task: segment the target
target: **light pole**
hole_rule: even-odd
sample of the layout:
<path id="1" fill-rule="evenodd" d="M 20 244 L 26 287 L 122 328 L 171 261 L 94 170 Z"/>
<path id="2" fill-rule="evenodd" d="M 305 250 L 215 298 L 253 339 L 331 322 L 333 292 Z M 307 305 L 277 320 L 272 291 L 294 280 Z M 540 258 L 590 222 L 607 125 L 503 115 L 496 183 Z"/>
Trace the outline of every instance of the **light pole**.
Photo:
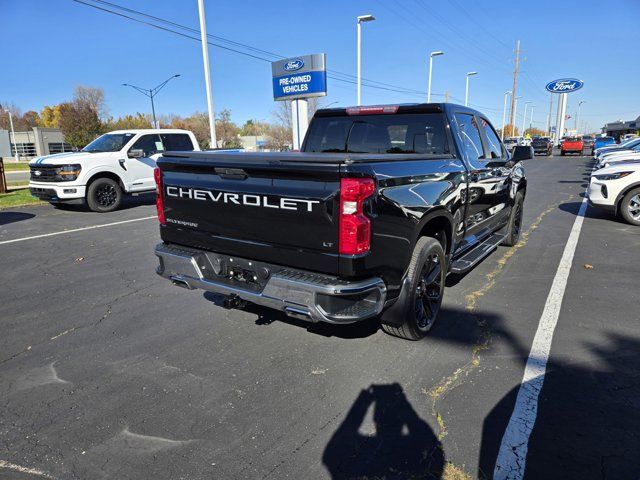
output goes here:
<path id="1" fill-rule="evenodd" d="M 470 76 L 478 75 L 477 74 L 477 72 L 473 71 L 472 72 L 468 72 L 466 75 L 466 81 L 465 100 L 465 106 L 468 106 L 469 86 L 469 80 Z"/>
<path id="2" fill-rule="evenodd" d="M 10 110 L 7 109 L 3 110 L 8 114 L 9 118 L 10 126 L 13 140 L 14 150 L 14 157 L 16 162 L 20 161 L 19 160 L 19 155 L 18 157 L 16 138 L 13 124 L 12 120 L 12 116 Z"/>
<path id="3" fill-rule="evenodd" d="M 575 123 L 576 135 L 578 132 L 578 118 L 580 114 L 581 109 L 581 105 L 584 103 L 586 103 L 586 101 L 580 101 L 578 105 L 578 108 L 576 116 Z"/>
<path id="4" fill-rule="evenodd" d="M 368 14 L 368 15 L 357 16 L 357 105 L 360 106 L 361 104 L 361 24 L 364 22 L 369 22 L 375 20 L 375 16 Z"/>
<path id="5" fill-rule="evenodd" d="M 531 130 L 532 126 L 533 114 L 535 106 L 535 104 L 534 103 L 531 107 L 530 118 L 529 126 L 529 130 Z"/>
<path id="6" fill-rule="evenodd" d="M 429 66 L 428 84 L 428 88 L 427 103 L 431 103 L 431 91 L 432 77 L 433 57 L 442 55 L 445 53 L 442 51 L 435 51 L 430 53 Z"/>
<path id="7" fill-rule="evenodd" d="M 503 115 L 502 120 L 501 139 L 503 142 L 504 138 L 504 133 L 506 117 L 506 112 L 507 100 L 508 96 L 512 94 L 512 91 L 506 91 L 504 95 Z"/>
<path id="8" fill-rule="evenodd" d="M 210 148 L 217 149 L 217 142 L 215 126 L 215 118 L 212 93 L 208 50 L 208 45 L 206 29 L 206 21 L 204 4 L 204 0 L 198 0 L 199 21 L 200 25 L 203 61 L 207 99 L 210 131 Z"/>
<path id="9" fill-rule="evenodd" d="M 180 74 L 177 74 L 170 77 L 166 80 L 155 87 L 151 89 L 147 89 L 133 85 L 125 83 L 121 84 L 124 86 L 128 86 L 133 88 L 144 95 L 150 98 L 151 102 L 152 113 L 153 121 L 153 127 L 158 129 L 158 125 L 156 119 L 155 109 L 154 102 L 154 98 L 161 89 L 171 80 L 180 76 Z"/>
<path id="10" fill-rule="evenodd" d="M 512 111 L 513 124 L 510 126 L 512 127 L 511 136 L 514 137 L 515 135 L 515 130 L 516 126 L 515 125 L 517 117 L 516 115 L 517 111 L 517 104 L 518 99 L 522 98 L 522 96 L 517 96 L 513 98 L 513 113 Z"/>
<path id="11" fill-rule="evenodd" d="M 528 107 L 529 104 L 533 102 L 530 101 L 526 101 L 524 110 L 523 117 L 522 127 L 521 136 L 524 137 L 524 133 L 526 124 L 526 115 Z"/>

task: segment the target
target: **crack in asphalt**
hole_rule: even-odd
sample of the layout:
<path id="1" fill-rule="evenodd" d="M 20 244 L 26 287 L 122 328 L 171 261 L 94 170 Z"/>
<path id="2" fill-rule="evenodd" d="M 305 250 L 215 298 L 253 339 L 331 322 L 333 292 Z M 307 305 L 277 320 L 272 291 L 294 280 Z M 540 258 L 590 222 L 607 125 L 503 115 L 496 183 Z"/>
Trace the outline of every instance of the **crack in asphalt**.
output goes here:
<path id="1" fill-rule="evenodd" d="M 468 375 L 480 366 L 480 352 L 489 349 L 492 333 L 491 328 L 485 319 L 476 313 L 476 307 L 478 299 L 490 291 L 496 285 L 496 279 L 513 256 L 528 243 L 530 236 L 540 225 L 543 219 L 551 212 L 558 208 L 558 204 L 554 204 L 539 214 L 526 231 L 522 233 L 520 239 L 517 244 L 509 248 L 498 260 L 494 269 L 484 276 L 488 281 L 479 289 L 465 296 L 467 312 L 472 315 L 480 329 L 480 334 L 478 340 L 472 347 L 472 355 L 470 361 L 457 369 L 450 375 L 444 378 L 436 385 L 430 389 L 422 388 L 422 393 L 430 397 L 432 402 L 431 412 L 438 425 L 437 439 L 441 441 L 447 434 L 446 426 L 443 415 L 438 409 L 438 402 L 441 398 L 464 382 Z M 576 195 L 570 195 L 565 201 L 572 199 Z"/>

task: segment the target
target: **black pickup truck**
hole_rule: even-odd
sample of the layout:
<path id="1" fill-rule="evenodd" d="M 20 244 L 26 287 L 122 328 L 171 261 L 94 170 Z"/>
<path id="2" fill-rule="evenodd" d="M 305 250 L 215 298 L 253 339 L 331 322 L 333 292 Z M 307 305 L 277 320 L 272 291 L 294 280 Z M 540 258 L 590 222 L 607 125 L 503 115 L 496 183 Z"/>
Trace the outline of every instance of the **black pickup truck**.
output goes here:
<path id="1" fill-rule="evenodd" d="M 232 308 L 250 302 L 280 310 L 293 317 L 316 322 L 349 323 L 378 317 L 386 332 L 408 339 L 420 339 L 433 325 L 440 309 L 447 273 L 465 273 L 500 245 L 514 245 L 519 239 L 527 183 L 521 161 L 533 157 L 532 147 L 517 147 L 509 154 L 487 118 L 477 111 L 455 104 L 414 104 L 320 109 L 311 121 L 301 152 L 270 153 L 218 152 L 166 152 L 158 161 L 155 176 L 158 187 L 157 205 L 162 242 L 154 250 L 159 259 L 158 274 L 187 289 L 198 288 L 226 295 L 225 305 Z"/>

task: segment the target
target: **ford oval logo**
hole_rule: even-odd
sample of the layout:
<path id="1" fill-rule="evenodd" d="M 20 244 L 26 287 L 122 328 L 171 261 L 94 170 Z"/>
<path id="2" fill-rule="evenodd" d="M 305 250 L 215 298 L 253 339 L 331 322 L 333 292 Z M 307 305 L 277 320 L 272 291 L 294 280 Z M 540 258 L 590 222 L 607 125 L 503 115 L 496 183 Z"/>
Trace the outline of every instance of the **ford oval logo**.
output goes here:
<path id="1" fill-rule="evenodd" d="M 41 171 L 37 170 L 33 173 L 37 176 L 40 176 L 41 175 Z"/>
<path id="2" fill-rule="evenodd" d="M 288 71 L 296 71 L 300 69 L 304 66 L 304 61 L 300 59 L 293 59 L 295 60 L 290 60 L 285 63 L 284 65 L 284 69 Z"/>
<path id="3" fill-rule="evenodd" d="M 565 79 L 561 79 L 550 82 L 546 85 L 546 90 L 552 93 L 567 93 L 572 92 L 578 90 L 584 86 L 584 82 L 580 80 L 571 78 L 567 78 Z"/>

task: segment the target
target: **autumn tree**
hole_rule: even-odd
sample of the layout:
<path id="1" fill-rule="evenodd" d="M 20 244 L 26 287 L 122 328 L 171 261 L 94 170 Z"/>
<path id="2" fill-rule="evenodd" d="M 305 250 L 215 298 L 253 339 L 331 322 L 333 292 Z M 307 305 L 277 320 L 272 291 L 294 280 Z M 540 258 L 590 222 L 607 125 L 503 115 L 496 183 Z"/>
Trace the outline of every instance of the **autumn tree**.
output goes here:
<path id="1" fill-rule="evenodd" d="M 193 132 L 201 148 L 204 149 L 210 148 L 209 144 L 210 138 L 209 121 L 208 114 L 203 112 L 197 112 L 188 117 L 183 118 L 176 116 L 171 119 L 170 127 L 172 128 L 189 130 Z"/>
<path id="2" fill-rule="evenodd" d="M 274 124 L 268 127 L 266 134 L 268 138 L 267 140 L 266 147 L 271 150 L 278 151 L 285 151 L 290 149 L 292 145 L 292 130 L 282 125 Z"/>
<path id="3" fill-rule="evenodd" d="M 525 136 L 528 135 L 532 137 L 539 136 L 546 136 L 546 132 L 540 129 L 533 127 L 532 128 L 526 129 L 524 133 Z"/>
<path id="4" fill-rule="evenodd" d="M 238 135 L 240 130 L 236 124 L 231 119 L 231 111 L 227 109 L 223 109 L 219 113 L 215 121 L 216 135 L 219 144 L 221 148 L 240 148 L 241 146 L 240 140 Z"/>
<path id="5" fill-rule="evenodd" d="M 75 87 L 73 98 L 73 103 L 77 106 L 82 108 L 87 107 L 95 111 L 99 119 L 103 119 L 106 118 L 107 111 L 103 89 L 98 87 L 85 87 L 81 85 Z"/>
<path id="6" fill-rule="evenodd" d="M 138 129 L 145 129 L 152 128 L 151 119 L 149 115 L 138 112 L 134 115 L 127 115 L 113 119 L 111 116 L 104 124 L 104 130 L 107 131 L 119 130 Z"/>
<path id="7" fill-rule="evenodd" d="M 40 111 L 40 119 L 39 126 L 50 128 L 59 128 L 60 116 L 60 105 L 55 105 L 52 107 L 47 105 Z"/>
<path id="8" fill-rule="evenodd" d="M 258 136 L 265 135 L 269 127 L 269 126 L 266 122 L 262 122 L 258 120 L 254 119 L 248 119 L 245 123 L 241 128 L 239 134 L 241 136 Z"/>
<path id="9" fill-rule="evenodd" d="M 84 147 L 99 135 L 103 130 L 103 125 L 100 120 L 96 111 L 87 104 L 77 104 L 74 102 L 68 102 L 60 105 L 60 127 L 65 137 L 65 142 L 75 147 L 80 148 Z"/>

